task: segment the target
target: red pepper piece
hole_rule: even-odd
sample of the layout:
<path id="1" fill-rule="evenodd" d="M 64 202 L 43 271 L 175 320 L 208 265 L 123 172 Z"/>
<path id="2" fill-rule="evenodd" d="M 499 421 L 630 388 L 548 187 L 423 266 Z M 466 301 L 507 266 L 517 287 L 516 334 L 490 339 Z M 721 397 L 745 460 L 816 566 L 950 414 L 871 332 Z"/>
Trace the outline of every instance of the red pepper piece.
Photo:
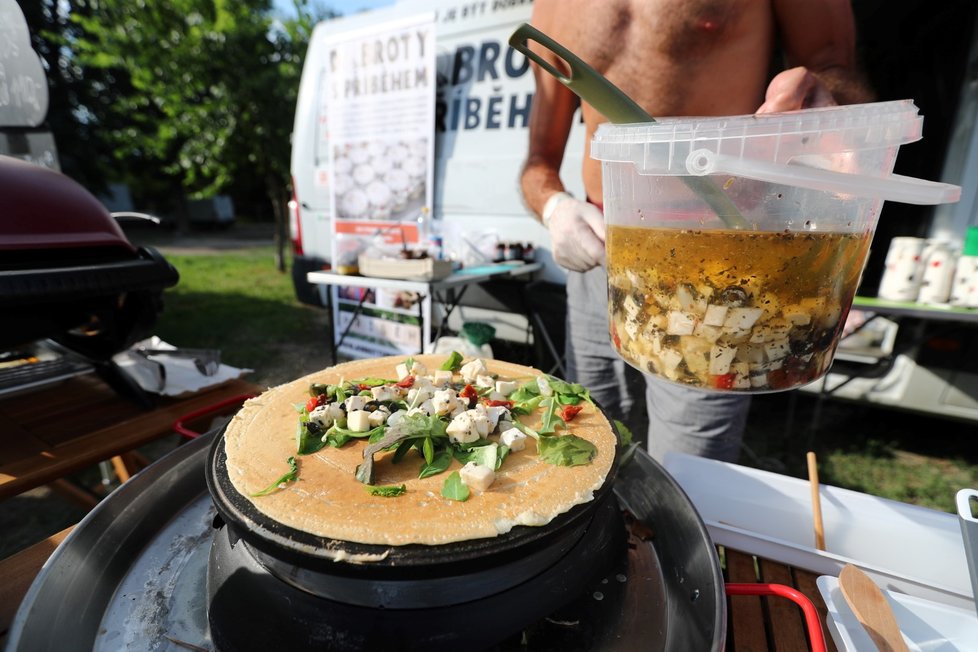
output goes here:
<path id="1" fill-rule="evenodd" d="M 505 400 L 490 400 L 486 399 L 485 403 L 487 407 L 504 407 L 510 409 L 513 407 L 514 403 L 513 401 Z"/>
<path id="2" fill-rule="evenodd" d="M 731 389 L 734 383 L 736 374 L 732 372 L 727 374 L 715 375 L 710 375 L 710 384 L 713 388 L 720 389 Z"/>
<path id="3" fill-rule="evenodd" d="M 578 413 L 582 411 L 583 406 L 577 405 L 565 405 L 562 409 L 561 414 L 561 418 L 565 423 L 572 420 Z"/>
<path id="4" fill-rule="evenodd" d="M 413 386 L 415 379 L 414 375 L 409 375 L 396 383 L 396 386 L 400 388 L 409 388 Z"/>

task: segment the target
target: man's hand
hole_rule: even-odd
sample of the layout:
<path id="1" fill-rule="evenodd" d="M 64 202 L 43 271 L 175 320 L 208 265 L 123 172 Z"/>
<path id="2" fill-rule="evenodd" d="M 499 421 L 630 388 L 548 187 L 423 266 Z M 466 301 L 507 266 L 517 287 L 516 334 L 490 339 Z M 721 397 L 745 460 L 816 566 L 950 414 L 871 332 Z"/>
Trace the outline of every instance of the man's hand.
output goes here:
<path id="1" fill-rule="evenodd" d="M 558 199 L 557 203 L 550 215 L 547 224 L 551 236 L 553 259 L 562 267 L 571 271 L 584 272 L 602 264 L 605 259 L 605 225 L 603 213 L 593 204 L 566 195 Z"/>
<path id="2" fill-rule="evenodd" d="M 817 76 L 805 67 L 796 67 L 783 71 L 774 77 L 768 86 L 764 102 L 756 113 L 770 113 L 797 110 L 818 107 L 833 106 L 837 104 L 830 91 Z"/>

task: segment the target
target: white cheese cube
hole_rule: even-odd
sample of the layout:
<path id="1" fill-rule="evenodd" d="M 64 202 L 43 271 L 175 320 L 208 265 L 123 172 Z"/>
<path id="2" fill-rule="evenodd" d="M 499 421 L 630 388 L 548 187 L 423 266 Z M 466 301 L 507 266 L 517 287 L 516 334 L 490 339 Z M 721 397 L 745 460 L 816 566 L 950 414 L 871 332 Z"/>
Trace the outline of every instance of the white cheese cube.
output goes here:
<path id="1" fill-rule="evenodd" d="M 440 415 L 450 414 L 454 410 L 458 403 L 456 391 L 452 389 L 436 390 L 431 398 L 435 412 Z"/>
<path id="2" fill-rule="evenodd" d="M 461 400 L 457 400 L 456 405 L 450 412 L 448 416 L 453 418 L 467 411 L 467 402 Z"/>
<path id="3" fill-rule="evenodd" d="M 762 388 L 767 386 L 768 382 L 767 373 L 763 372 L 759 373 L 754 373 L 752 372 L 749 378 L 751 387 L 756 388 Z"/>
<path id="4" fill-rule="evenodd" d="M 486 438 L 492 429 L 491 423 L 487 414 L 485 411 L 473 410 L 469 410 L 472 425 L 480 438 Z"/>
<path id="5" fill-rule="evenodd" d="M 801 326 L 808 325 L 811 321 L 811 315 L 801 306 L 797 304 L 792 304 L 794 305 L 785 306 L 782 311 L 783 317 L 790 323 L 797 326 Z"/>
<path id="6" fill-rule="evenodd" d="M 432 384 L 437 387 L 444 387 L 452 382 L 453 378 L 452 372 L 448 370 L 436 370 L 433 375 Z"/>
<path id="7" fill-rule="evenodd" d="M 759 308 L 730 308 L 723 323 L 723 327 L 725 331 L 743 331 L 751 328 L 757 320 L 763 313 L 763 309 Z"/>
<path id="8" fill-rule="evenodd" d="M 408 391 L 407 398 L 408 405 L 417 405 L 432 398 L 434 393 L 431 388 L 420 387 L 413 387 Z"/>
<path id="9" fill-rule="evenodd" d="M 429 416 L 436 414 L 436 409 L 431 399 L 427 399 L 418 406 L 418 410 L 419 409 Z"/>
<path id="10" fill-rule="evenodd" d="M 324 427 L 328 427 L 332 425 L 336 418 L 336 410 L 341 415 L 343 414 L 336 403 L 331 405 L 321 405 L 316 407 L 313 411 L 309 413 L 309 421 L 314 422 Z"/>
<path id="11" fill-rule="evenodd" d="M 493 482 L 495 478 L 495 474 L 493 470 L 486 466 L 481 465 L 475 462 L 469 462 L 461 468 L 459 472 L 462 482 L 471 489 L 478 492 L 485 492 Z"/>
<path id="12" fill-rule="evenodd" d="M 737 352 L 737 348 L 732 346 L 715 345 L 711 348 L 709 360 L 709 373 L 713 375 L 724 375 L 729 373 L 732 360 Z"/>
<path id="13" fill-rule="evenodd" d="M 784 359 L 790 352 L 790 344 L 788 338 L 780 338 L 765 344 L 765 350 L 768 360 L 774 361 Z"/>
<path id="14" fill-rule="evenodd" d="M 497 426 L 501 419 L 509 419 L 509 410 L 503 406 L 490 406 L 486 408 L 486 415 L 490 423 L 490 431 L 494 430 Z"/>
<path id="15" fill-rule="evenodd" d="M 638 339 L 638 337 L 641 326 L 637 321 L 629 321 L 625 322 L 624 326 L 624 330 L 632 340 Z"/>
<path id="16" fill-rule="evenodd" d="M 723 326 L 729 307 L 715 304 L 710 304 L 707 308 L 703 319 L 703 323 L 709 326 Z"/>
<path id="17" fill-rule="evenodd" d="M 428 372 L 427 368 L 422 362 L 415 360 L 412 365 L 410 370 L 412 375 L 419 376 L 425 376 Z"/>
<path id="18" fill-rule="evenodd" d="M 385 424 L 390 415 L 385 409 L 378 409 L 369 413 L 369 418 L 368 418 L 371 428 L 380 426 Z"/>
<path id="19" fill-rule="evenodd" d="M 550 385 L 549 381 L 543 376 L 538 376 L 536 379 L 537 386 L 541 395 L 548 397 L 553 395 L 553 390 Z"/>
<path id="20" fill-rule="evenodd" d="M 475 385 L 479 387 L 493 388 L 495 384 L 495 379 L 489 375 L 484 374 L 476 377 L 475 381 Z"/>
<path id="21" fill-rule="evenodd" d="M 668 321 L 666 331 L 668 335 L 691 335 L 695 327 L 696 320 L 692 315 L 679 311 L 670 311 L 668 314 Z"/>
<path id="22" fill-rule="evenodd" d="M 622 305 L 627 319 L 630 320 L 635 320 L 641 311 L 641 306 L 634 300 L 633 296 L 629 294 L 625 298 Z"/>
<path id="23" fill-rule="evenodd" d="M 412 386 L 413 388 L 426 389 L 434 390 L 434 385 L 432 381 L 429 377 L 425 376 L 416 376 L 414 383 Z"/>
<path id="24" fill-rule="evenodd" d="M 749 376 L 750 371 L 749 364 L 745 362 L 735 362 L 731 364 L 731 372 L 735 374 L 734 380 L 732 384 L 732 388 L 737 389 L 749 389 L 751 386 Z"/>
<path id="25" fill-rule="evenodd" d="M 519 388 L 519 383 L 514 381 L 501 381 L 497 380 L 495 383 L 495 391 L 499 393 L 507 396 Z"/>
<path id="26" fill-rule="evenodd" d="M 482 359 L 476 359 L 462 366 L 460 370 L 460 374 L 465 382 L 470 383 L 474 382 L 477 377 L 488 373 L 487 367 Z"/>
<path id="27" fill-rule="evenodd" d="M 374 399 L 378 401 L 386 401 L 397 400 L 399 396 L 394 387 L 389 385 L 384 385 L 372 388 L 371 389 L 371 393 Z"/>
<path id="28" fill-rule="evenodd" d="M 370 400 L 364 396 L 357 395 L 348 397 L 345 401 L 346 410 L 348 414 L 354 411 L 362 410 Z"/>
<path id="29" fill-rule="evenodd" d="M 402 421 L 407 414 L 406 410 L 401 409 L 396 411 L 390 415 L 387 419 L 387 426 L 393 426 Z"/>
<path id="30" fill-rule="evenodd" d="M 399 381 L 412 374 L 408 367 L 406 363 L 403 363 L 396 365 L 395 370 Z"/>
<path id="31" fill-rule="evenodd" d="M 453 418 L 446 429 L 446 434 L 448 434 L 450 441 L 458 443 L 468 443 L 476 441 L 480 438 L 471 419 L 470 411 L 465 411 Z"/>
<path id="32" fill-rule="evenodd" d="M 667 348 L 662 351 L 660 358 L 664 370 L 670 371 L 674 371 L 682 361 L 683 357 L 681 352 L 672 348 Z"/>
<path id="33" fill-rule="evenodd" d="M 519 451 L 525 449 L 526 439 L 526 435 L 514 427 L 513 426 L 501 433 L 500 442 L 508 447 L 513 451 Z"/>
<path id="34" fill-rule="evenodd" d="M 355 432 L 365 432 L 371 429 L 369 421 L 370 413 L 362 410 L 355 410 L 347 413 L 347 428 Z"/>

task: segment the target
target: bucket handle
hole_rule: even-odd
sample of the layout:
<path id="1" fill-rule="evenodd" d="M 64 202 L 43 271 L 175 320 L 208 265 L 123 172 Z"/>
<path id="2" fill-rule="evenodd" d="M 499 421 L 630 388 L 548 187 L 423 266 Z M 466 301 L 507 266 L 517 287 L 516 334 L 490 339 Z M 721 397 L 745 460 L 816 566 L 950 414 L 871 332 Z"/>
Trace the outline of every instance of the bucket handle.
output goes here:
<path id="1" fill-rule="evenodd" d="M 718 154 L 707 149 L 698 149 L 691 152 L 686 159 L 687 172 L 695 176 L 727 174 L 756 180 L 817 190 L 919 205 L 932 205 L 957 202 L 960 198 L 961 190 L 960 186 L 892 174 L 885 177 L 876 177 L 840 172 L 801 165 L 784 165 Z"/>

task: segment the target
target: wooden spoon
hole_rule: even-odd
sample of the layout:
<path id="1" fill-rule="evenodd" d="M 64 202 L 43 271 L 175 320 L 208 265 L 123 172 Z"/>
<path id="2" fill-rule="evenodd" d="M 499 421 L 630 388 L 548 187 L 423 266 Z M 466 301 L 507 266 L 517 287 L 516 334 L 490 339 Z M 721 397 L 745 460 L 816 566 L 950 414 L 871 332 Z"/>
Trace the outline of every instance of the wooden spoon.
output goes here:
<path id="1" fill-rule="evenodd" d="M 883 593 L 865 573 L 851 564 L 847 564 L 841 572 L 838 579 L 842 594 L 857 618 L 881 652 L 910 652 L 904 641 L 891 607 Z"/>

